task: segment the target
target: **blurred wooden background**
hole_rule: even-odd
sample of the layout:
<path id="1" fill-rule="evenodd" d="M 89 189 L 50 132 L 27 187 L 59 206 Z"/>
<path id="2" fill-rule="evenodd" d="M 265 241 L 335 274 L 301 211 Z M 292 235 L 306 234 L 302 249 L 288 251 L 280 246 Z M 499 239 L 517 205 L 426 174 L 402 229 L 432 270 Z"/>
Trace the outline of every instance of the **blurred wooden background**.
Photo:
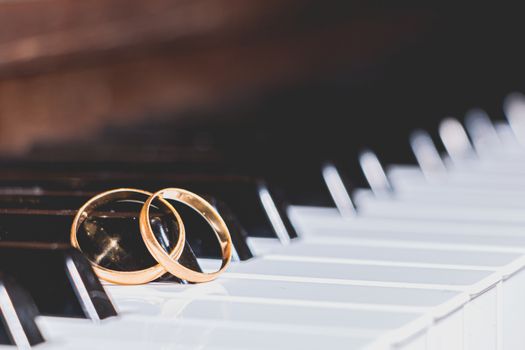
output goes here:
<path id="1" fill-rule="evenodd" d="M 4 153 L 22 153 L 35 142 L 83 139 L 107 125 L 131 124 L 138 120 L 161 115 L 175 118 L 182 112 L 189 110 L 212 111 L 275 88 L 288 86 L 343 71 L 364 72 L 374 63 L 400 50 L 404 44 L 412 42 L 429 30 L 433 22 L 432 12 L 412 6 L 407 8 L 377 7 L 343 1 L 255 0 L 93 0 L 84 2 L 72 0 L 5 0 L 0 3 L 0 151 Z"/>

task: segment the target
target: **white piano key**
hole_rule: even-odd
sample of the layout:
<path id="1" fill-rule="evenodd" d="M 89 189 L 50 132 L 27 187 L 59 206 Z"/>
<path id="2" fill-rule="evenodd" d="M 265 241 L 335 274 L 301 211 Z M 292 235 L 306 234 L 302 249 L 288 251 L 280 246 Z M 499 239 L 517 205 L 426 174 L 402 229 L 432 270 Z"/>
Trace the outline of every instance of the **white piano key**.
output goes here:
<path id="1" fill-rule="evenodd" d="M 393 190 L 385 172 L 380 162 L 375 153 L 369 150 L 364 150 L 359 155 L 359 162 L 361 169 L 371 188 L 374 193 L 377 197 L 385 197 L 387 198 L 391 196 Z"/>
<path id="2" fill-rule="evenodd" d="M 525 195 L 525 188 L 519 187 L 521 188 L 509 187 L 504 189 L 500 188 L 482 187 L 470 186 L 459 184 L 452 186 L 442 186 L 430 187 L 426 184 L 411 183 L 406 185 L 402 184 L 397 184 L 396 191 L 401 196 L 436 196 L 436 201 L 441 197 L 459 198 L 464 197 L 474 200 L 488 200 L 496 202 L 517 201 Z"/>
<path id="3" fill-rule="evenodd" d="M 461 123 L 456 119 L 447 116 L 439 125 L 439 134 L 443 144 L 446 149 L 448 154 L 453 161 L 455 165 L 472 161 L 477 159 L 476 155 L 468 137 Z"/>
<path id="4" fill-rule="evenodd" d="M 448 206 L 437 205 L 432 203 L 385 201 L 378 201 L 372 199 L 357 203 L 359 210 L 361 216 L 394 218 L 398 219 L 411 218 L 457 222 L 476 222 L 493 225 L 497 224 L 506 225 L 513 224 L 525 225 L 524 209 L 504 208 L 504 209 L 484 207 L 473 207 L 452 205 Z"/>
<path id="5" fill-rule="evenodd" d="M 250 304 L 251 305 L 274 306 L 283 305 L 287 307 L 323 308 L 327 309 L 336 308 L 349 312 L 356 311 L 377 311 L 395 313 L 421 313 L 427 311 L 427 308 L 402 305 L 385 305 L 344 302 L 346 303 L 324 301 L 294 300 L 290 298 L 281 299 L 261 297 L 262 298 L 233 296 L 213 295 L 208 295 L 195 296 L 181 295 L 173 295 L 170 297 L 150 296 L 138 296 L 128 297 L 122 296 L 117 303 L 124 315 L 132 316 L 139 313 L 142 317 L 145 315 L 151 315 L 157 317 L 173 316 L 172 312 L 180 310 L 184 306 L 192 302 L 202 301 L 206 302 Z M 459 303 L 466 298 L 458 298 Z"/>
<path id="6" fill-rule="evenodd" d="M 385 335 L 365 349 L 371 350 L 392 349 L 425 349 L 432 350 L 441 349 L 445 350 L 454 349 L 499 349 L 498 344 L 501 331 L 502 323 L 497 321 L 497 306 L 498 300 L 495 286 L 479 294 L 479 296 L 460 308 L 452 307 L 445 313 L 434 318 L 434 323 L 422 330 L 415 329 L 410 332 L 402 332 L 396 330 Z"/>
<path id="7" fill-rule="evenodd" d="M 312 237 L 318 237 L 327 238 L 328 242 L 332 237 L 336 238 L 373 239 L 397 239 L 401 241 L 419 241 L 438 242 L 471 245 L 508 246 L 514 247 L 525 246 L 525 232 L 519 229 L 519 225 L 513 230 L 499 230 L 498 227 L 487 228 L 488 225 L 481 225 L 480 230 L 475 226 L 465 231 L 465 225 L 448 225 L 441 230 L 433 226 L 425 225 L 425 221 L 420 222 L 421 225 L 414 225 L 413 221 L 408 219 L 404 220 L 394 220 L 393 225 L 397 222 L 397 226 L 389 226 L 390 220 L 382 220 L 378 222 L 369 219 L 362 222 L 364 220 L 346 220 L 338 225 L 328 229 L 325 227 L 303 223 L 298 225 L 298 230 L 302 236 L 308 239 Z M 486 229 L 481 230 L 482 226 Z"/>
<path id="8" fill-rule="evenodd" d="M 402 284 L 420 286 L 429 286 L 436 285 L 462 291 L 462 287 L 471 285 L 489 277 L 492 279 L 493 272 L 489 271 L 463 270 L 457 270 L 434 268 L 428 268 L 363 265 L 331 263 L 285 261 L 274 261 L 266 259 L 253 261 L 249 264 L 237 264 L 231 267 L 229 274 L 238 273 L 245 274 L 287 276 L 297 276 L 311 278 L 319 278 L 339 280 L 371 281 L 396 284 Z"/>
<path id="9" fill-rule="evenodd" d="M 429 327 L 432 327 L 432 323 L 425 323 L 418 320 L 417 321 L 409 323 L 404 326 L 403 327 L 385 334 L 369 344 L 364 348 L 367 350 L 388 350 L 408 348 L 416 349 L 420 348 L 426 350 Z"/>
<path id="10" fill-rule="evenodd" d="M 463 349 L 464 341 L 464 311 L 462 307 L 448 314 L 444 317 L 437 320 L 434 325 L 430 327 L 426 335 L 427 339 L 427 350 L 448 350 Z"/>
<path id="11" fill-rule="evenodd" d="M 268 255 L 269 260 L 275 255 L 285 255 L 290 258 L 297 257 L 326 257 L 334 259 L 347 259 L 371 261 L 404 262 L 418 264 L 439 264 L 458 265 L 484 267 L 488 270 L 495 268 L 504 266 L 511 263 L 523 255 L 518 253 L 496 252 L 492 252 L 488 249 L 484 251 L 460 249 L 455 250 L 439 249 L 427 249 L 413 248 L 409 246 L 375 246 L 372 239 L 366 244 L 360 244 L 345 238 L 333 240 L 322 238 L 315 240 L 312 238 L 306 240 L 300 244 L 294 245 L 285 250 L 279 249 Z"/>
<path id="12" fill-rule="evenodd" d="M 306 240 L 313 237 L 320 238 L 326 238 L 328 243 L 331 238 L 343 239 L 346 238 L 352 239 L 383 240 L 391 240 L 411 242 L 443 243 L 450 244 L 456 244 L 459 248 L 463 245 L 468 246 L 487 246 L 487 248 L 503 247 L 525 247 L 525 233 L 521 236 L 498 234 L 490 235 L 479 235 L 455 233 L 456 234 L 446 234 L 430 232 L 425 232 L 423 229 L 418 232 L 404 232 L 375 231 L 361 231 L 340 229 L 342 230 L 331 230 L 328 232 L 321 230 L 317 230 L 307 233 Z"/>
<path id="13" fill-rule="evenodd" d="M 151 286 L 147 286 L 150 287 L 155 287 L 167 289 L 169 290 L 171 286 L 167 285 L 169 286 L 163 285 L 155 285 Z M 207 313 L 203 313 L 203 315 L 197 317 L 206 317 Z M 121 288 L 122 289 L 126 287 L 115 287 L 117 288 Z M 145 294 L 151 294 L 149 293 L 142 293 Z M 121 298 L 117 298 L 118 301 Z M 255 309 L 254 312 L 256 312 Z"/>
<path id="14" fill-rule="evenodd" d="M 440 198 L 439 190 L 448 195 L 462 195 L 469 192 L 485 193 L 489 191 L 494 194 L 500 199 L 508 198 L 513 199 L 523 191 L 525 168 L 521 164 L 525 157 L 518 162 L 515 158 L 507 161 L 515 167 L 520 167 L 519 171 L 505 171 L 509 165 L 502 166 L 500 162 L 488 162 L 480 163 L 477 168 L 470 167 L 466 168 L 454 169 L 448 172 L 448 176 L 440 179 L 440 181 L 428 182 L 420 168 L 416 166 L 402 165 L 393 165 L 388 167 L 387 175 L 395 191 L 396 196 L 402 195 L 407 191 L 415 191 L 428 192 Z M 519 192 L 512 192 L 513 189 Z"/>
<path id="15" fill-rule="evenodd" d="M 337 168 L 331 163 L 328 163 L 323 165 L 322 170 L 322 174 L 324 181 L 333 200 L 337 208 L 340 215 L 344 217 L 353 217 L 357 214 L 352 200 L 346 189 L 344 182 Z"/>
<path id="16" fill-rule="evenodd" d="M 494 124 L 497 133 L 500 139 L 502 144 L 501 151 L 504 151 L 506 153 L 516 153 L 520 154 L 523 153 L 523 148 L 517 139 L 512 129 L 508 123 L 503 121 L 495 121 Z"/>
<path id="17" fill-rule="evenodd" d="M 489 161 L 484 162 L 481 169 L 471 167 L 467 168 L 453 169 L 448 172 L 446 177 L 442 177 L 437 181 L 429 182 L 426 178 L 422 170 L 417 166 L 396 164 L 388 167 L 387 175 L 396 191 L 396 194 L 406 188 L 410 188 L 411 185 L 429 189 L 434 188 L 438 189 L 443 188 L 457 189 L 459 185 L 483 191 L 483 187 L 494 186 L 495 188 L 505 190 L 512 186 L 523 186 L 524 182 L 525 167 L 518 172 L 514 171 L 505 172 L 503 171 L 507 166 L 501 167 L 501 159 L 496 163 Z M 509 159 L 508 161 L 513 163 L 524 161 L 525 157 L 521 157 L 521 159 Z M 499 172 L 494 170 L 499 168 Z"/>
<path id="18" fill-rule="evenodd" d="M 331 237 L 339 232 L 346 231 L 350 232 L 357 231 L 369 232 L 370 231 L 408 233 L 431 233 L 447 235 L 482 235 L 495 236 L 499 235 L 510 236 L 525 236 L 522 225 L 490 225 L 486 223 L 460 222 L 449 222 L 441 220 L 426 220 L 415 218 L 383 218 L 359 217 L 352 219 L 343 219 L 337 216 L 337 212 L 333 209 L 329 208 L 316 208 L 292 207 L 290 211 L 293 222 L 302 236 L 307 235 L 312 232 L 318 232 Z"/>
<path id="19" fill-rule="evenodd" d="M 326 328 L 318 329 L 303 329 L 296 327 L 285 329 L 271 325 L 260 325 L 233 323 L 225 321 L 220 323 L 186 320 L 182 321 L 174 320 L 158 322 L 150 319 L 142 320 L 119 320 L 119 322 L 105 323 L 98 327 L 73 321 L 46 317 L 38 321 L 43 329 L 45 335 L 49 342 L 41 348 L 53 348 L 57 347 L 70 348 L 80 346 L 88 348 L 103 344 L 107 347 L 112 345 L 125 349 L 127 344 L 133 349 L 137 348 L 182 349 L 200 349 L 204 348 L 213 350 L 226 349 L 288 349 L 292 346 L 307 349 L 317 349 L 322 346 L 328 346 L 335 349 L 340 348 L 361 348 L 372 341 L 376 336 L 374 332 L 354 334 L 345 334 L 333 332 Z"/>
<path id="20" fill-rule="evenodd" d="M 481 109 L 476 108 L 467 111 L 465 118 L 466 129 L 471 139 L 475 149 L 480 158 L 484 158 L 493 154 L 495 151 L 500 149 L 502 145 L 501 141 L 498 136 L 494 125 L 485 111 Z"/>
<path id="21" fill-rule="evenodd" d="M 341 304 L 329 307 L 324 303 L 306 303 L 293 305 L 288 303 L 262 302 L 258 303 L 251 300 L 243 301 L 239 298 L 230 298 L 230 301 L 216 300 L 188 300 L 184 305 L 176 300 L 165 307 L 172 308 L 172 316 L 163 312 L 163 318 L 170 317 L 179 320 L 191 319 L 195 320 L 202 319 L 208 320 L 244 322 L 281 325 L 284 330 L 291 325 L 310 327 L 328 327 L 335 331 L 343 333 L 353 330 L 372 329 L 372 330 L 391 329 L 399 327 L 406 323 L 419 317 L 420 313 L 396 311 L 378 311 L 343 308 Z"/>
<path id="22" fill-rule="evenodd" d="M 312 244 L 327 244 L 334 245 L 338 244 L 350 246 L 376 247 L 409 248 L 409 249 L 439 251 L 465 251 L 488 252 L 513 253 L 521 254 L 525 253 L 523 247 L 495 246 L 479 245 L 481 244 L 471 245 L 460 245 L 443 242 L 437 243 L 418 241 L 399 241 L 394 238 L 390 239 L 371 239 L 346 237 L 342 238 L 334 237 L 328 237 L 324 238 L 320 237 L 310 237 L 307 241 Z"/>
<path id="23" fill-rule="evenodd" d="M 443 177 L 447 177 L 447 170 L 439 153 L 430 135 L 426 132 L 422 130 L 415 130 L 410 136 L 410 145 L 419 165 L 419 167 L 428 181 L 442 181 Z"/>
<path id="24" fill-rule="evenodd" d="M 394 350 L 424 350 L 428 349 L 427 344 L 427 335 L 424 331 L 416 334 L 402 342 L 394 343 L 391 349 Z"/>
<path id="25" fill-rule="evenodd" d="M 490 298 L 490 293 L 487 293 L 487 295 L 484 295 L 476 300 L 479 305 L 473 306 L 466 311 L 470 318 L 468 322 L 473 324 L 470 325 L 471 329 L 479 329 L 480 327 L 484 329 L 489 329 L 485 331 L 489 339 L 488 344 L 492 344 L 495 340 L 497 338 L 495 329 L 490 329 L 490 325 L 485 324 L 484 322 L 482 326 L 473 321 L 478 319 L 472 314 L 487 313 L 483 311 L 491 308 L 491 307 L 495 302 L 495 298 Z M 320 245 L 313 244 L 307 245 L 302 244 L 298 247 L 292 247 L 292 250 L 296 249 L 301 250 L 305 253 L 310 255 L 314 254 L 315 255 L 319 254 L 319 249 Z M 511 262 L 515 258 L 519 258 L 520 254 L 511 254 L 511 256 L 507 256 L 507 259 L 501 260 L 500 263 L 509 263 L 509 257 Z M 327 256 L 333 257 L 332 253 L 335 251 L 337 256 L 338 248 L 333 245 L 329 245 L 329 248 L 325 252 L 331 251 Z M 507 339 L 512 339 L 512 337 L 519 337 L 519 333 L 515 332 L 507 331 L 505 332 L 511 334 L 505 334 Z M 479 258 L 481 263 L 485 263 L 487 260 L 487 256 L 479 254 Z M 497 316 L 493 313 L 492 315 L 486 316 L 490 319 L 494 320 Z M 459 340 L 455 339 L 454 346 L 457 346 Z M 515 299 L 513 302 L 516 307 L 521 305 L 516 303 Z M 488 237 L 489 240 L 484 243 L 490 243 L 490 239 L 494 239 L 492 237 Z M 507 287 L 503 288 L 504 294 L 507 290 Z M 345 248 L 339 250 L 346 253 Z M 441 321 L 440 325 L 445 324 L 445 321 Z M 272 259 L 271 255 L 266 258 Z M 505 282 L 506 283 L 513 280 L 511 279 Z M 290 254 L 290 251 L 287 251 L 286 254 Z M 319 235 L 321 236 L 322 234 L 320 231 Z M 520 237 L 517 237 L 519 242 Z M 446 238 L 448 236 L 445 236 L 445 240 Z M 500 244 L 505 244 L 504 242 Z M 305 250 L 309 250 L 309 251 L 303 251 Z M 447 317 L 443 319 L 448 319 Z M 305 247 L 309 247 L 307 248 L 305 249 Z M 505 319 L 505 315 L 503 318 Z M 396 236 L 397 238 L 397 233 Z M 382 239 L 381 235 L 380 236 Z M 485 238 L 480 238 L 483 239 Z M 318 243 L 320 242 L 315 242 Z M 449 347 L 444 347 L 447 348 Z"/>
<path id="26" fill-rule="evenodd" d="M 311 215 L 307 218 L 296 219 L 294 223 L 297 227 L 302 237 L 308 241 L 311 238 L 325 238 L 325 244 L 329 244 L 332 237 L 337 239 L 333 244 L 337 243 L 340 238 L 348 238 L 364 236 L 370 232 L 370 237 L 392 235 L 392 237 L 406 237 L 412 234 L 442 236 L 444 241 L 450 239 L 455 240 L 448 236 L 459 237 L 469 236 L 492 237 L 502 237 L 502 239 L 514 237 L 525 237 L 525 232 L 520 225 L 505 226 L 497 225 L 484 225 L 468 223 L 446 223 L 439 221 L 433 221 L 405 219 L 406 220 L 388 219 L 362 218 L 350 220 L 332 219 L 327 219 L 323 213 L 317 217 Z M 480 244 L 486 239 L 490 240 L 491 238 L 481 238 Z M 276 247 L 273 252 L 278 251 L 280 247 Z M 460 240 L 469 238 L 456 238 Z M 357 244 L 359 247 L 365 243 Z M 487 247 L 483 250 L 489 250 Z"/>
<path id="27" fill-rule="evenodd" d="M 467 207 L 471 209 L 495 209 L 500 211 L 508 209 L 512 211 L 521 210 L 525 210 L 525 203 L 517 196 L 510 198 L 507 196 L 493 197 L 495 196 L 488 197 L 482 194 L 462 195 L 458 193 L 451 195 L 446 192 L 443 193 L 434 187 L 431 191 L 429 187 L 428 191 L 419 193 L 416 191 L 397 191 L 395 197 L 388 199 L 374 197 L 373 193 L 365 189 L 358 189 L 354 191 L 354 196 L 356 203 L 365 203 L 373 199 L 376 201 L 390 202 L 394 201 L 402 206 L 411 203 L 416 203 L 424 205 L 443 206 L 449 206 L 463 208 Z M 436 194 L 427 192 L 436 192 Z"/>
<path id="28" fill-rule="evenodd" d="M 260 298 L 297 301 L 323 301 L 333 303 L 345 303 L 359 305 L 363 307 L 370 306 L 377 308 L 384 306 L 406 307 L 422 311 L 434 306 L 440 305 L 460 295 L 458 291 L 438 290 L 424 290 L 405 288 L 373 287 L 363 286 L 342 285 L 335 288 L 332 284 L 312 283 L 294 281 L 243 279 L 230 278 L 226 275 L 219 279 L 206 285 L 189 286 L 164 283 L 130 287 L 124 286 L 108 286 L 108 292 L 113 296 L 117 296 L 122 303 L 123 298 L 128 298 L 132 301 L 139 300 L 143 297 L 154 296 L 161 298 L 172 297 L 183 297 L 187 294 L 194 298 L 212 295 L 226 297 L 230 296 Z"/>
<path id="29" fill-rule="evenodd" d="M 525 333 L 522 328 L 521 325 L 525 324 L 525 298 L 523 298 L 525 287 L 525 270 L 522 269 L 503 281 L 502 296 L 500 300 L 500 309 L 502 321 L 501 329 L 502 335 L 502 349 L 517 349 L 522 347 L 525 343 Z"/>
<path id="30" fill-rule="evenodd" d="M 264 255 L 265 253 L 283 245 L 278 239 L 274 238 L 249 237 L 248 236 L 247 242 L 251 250 L 254 254 L 256 256 Z"/>
<path id="31" fill-rule="evenodd" d="M 522 94 L 517 92 L 513 92 L 506 97 L 503 104 L 505 115 L 516 139 L 521 145 L 525 145 L 525 105 L 524 98 Z"/>
<path id="32" fill-rule="evenodd" d="M 492 350 L 497 348 L 497 301 L 496 288 L 492 288 L 471 301 L 464 306 L 465 310 L 464 329 L 465 334 L 464 339 L 464 345 L 466 349 Z"/>

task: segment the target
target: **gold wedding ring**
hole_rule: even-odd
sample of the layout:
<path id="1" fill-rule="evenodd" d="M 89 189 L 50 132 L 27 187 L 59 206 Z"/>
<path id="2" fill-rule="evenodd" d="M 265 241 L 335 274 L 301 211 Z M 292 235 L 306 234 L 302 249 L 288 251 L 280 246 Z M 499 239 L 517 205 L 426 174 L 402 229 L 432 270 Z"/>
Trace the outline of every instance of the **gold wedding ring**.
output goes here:
<path id="1" fill-rule="evenodd" d="M 160 264 L 166 270 L 175 276 L 183 280 L 196 283 L 211 281 L 223 272 L 230 263 L 232 244 L 230 233 L 224 221 L 214 208 L 205 200 L 199 196 L 191 192 L 182 189 L 174 188 L 168 188 L 159 191 L 150 196 L 144 204 L 140 214 L 140 230 L 144 241 L 150 253 Z M 149 217 L 150 207 L 153 201 L 157 196 L 160 199 L 167 199 L 180 202 L 192 208 L 204 218 L 212 228 L 218 240 L 221 249 L 222 257 L 222 263 L 220 269 L 212 273 L 199 272 L 189 269 L 178 262 L 179 255 L 169 254 L 165 251 L 156 239 L 150 223 Z"/>
<path id="2" fill-rule="evenodd" d="M 183 223 L 178 213 L 172 205 L 162 198 L 158 198 L 164 206 L 165 205 L 174 216 L 178 227 L 178 236 L 176 244 L 169 254 L 165 251 L 157 240 L 152 230 L 149 220 L 149 207 L 151 206 L 154 196 L 149 192 L 137 189 L 123 188 L 119 188 L 101 193 L 87 201 L 78 211 L 73 221 L 70 238 L 72 246 L 81 250 L 77 236 L 77 231 L 83 223 L 97 207 L 108 203 L 114 201 L 134 199 L 133 197 L 139 195 L 148 198 L 147 203 L 148 213 L 145 220 L 151 232 L 144 240 L 148 247 L 156 243 L 160 250 L 170 259 L 177 260 L 182 253 L 185 243 L 185 231 Z M 122 271 L 109 269 L 99 265 L 94 261 L 90 261 L 96 274 L 102 279 L 113 283 L 124 284 L 141 284 L 149 282 L 158 278 L 167 272 L 160 263 L 145 269 L 132 271 Z M 153 255 L 155 260 L 159 260 L 156 255 L 161 255 L 157 253 Z M 141 232 L 143 223 L 141 219 Z M 143 238 L 146 235 L 142 234 Z"/>

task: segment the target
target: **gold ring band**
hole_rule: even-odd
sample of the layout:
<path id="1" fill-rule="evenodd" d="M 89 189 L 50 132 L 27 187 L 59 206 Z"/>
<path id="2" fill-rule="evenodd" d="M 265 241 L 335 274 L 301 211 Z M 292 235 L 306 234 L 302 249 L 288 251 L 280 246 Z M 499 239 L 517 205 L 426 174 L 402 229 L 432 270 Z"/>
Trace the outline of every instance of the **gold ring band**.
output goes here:
<path id="1" fill-rule="evenodd" d="M 214 279 L 224 271 L 229 264 L 231 259 L 231 255 L 232 243 L 229 231 L 224 221 L 214 208 L 205 200 L 199 196 L 191 192 L 182 189 L 174 188 L 167 188 L 157 192 L 150 196 L 144 204 L 140 214 L 140 230 L 146 246 L 151 254 L 168 272 L 181 279 L 191 282 L 197 283 L 210 281 Z M 178 257 L 173 257 L 166 252 L 155 238 L 149 219 L 149 209 L 153 201 L 157 197 L 177 201 L 187 205 L 196 211 L 207 221 L 214 231 L 220 245 L 222 257 L 222 263 L 220 269 L 214 272 L 208 273 L 199 272 L 189 269 L 178 262 Z"/>
<path id="2" fill-rule="evenodd" d="M 77 232 L 80 226 L 98 206 L 117 200 L 128 199 L 130 194 L 139 194 L 148 197 L 148 209 L 153 200 L 152 193 L 142 190 L 126 188 L 121 188 L 113 190 L 107 191 L 97 195 L 88 200 L 78 211 L 73 221 L 70 238 L 71 245 L 81 251 L 77 236 Z M 121 271 L 109 269 L 102 266 L 93 261 L 90 261 L 96 274 L 102 279 L 113 283 L 122 284 L 141 284 L 149 282 L 158 278 L 167 272 L 160 263 L 145 269 L 132 271 Z M 174 216 L 178 226 L 178 236 L 176 244 L 169 254 L 160 246 L 152 230 L 147 240 L 145 239 L 146 246 L 152 245 L 153 240 L 165 254 L 171 259 L 177 260 L 182 253 L 185 243 L 185 229 L 179 214 L 171 204 L 163 199 L 159 198 L 162 203 L 169 209 Z M 150 228 L 149 217 L 149 212 L 148 210 L 147 221 Z M 156 255 L 152 256 L 157 260 Z"/>

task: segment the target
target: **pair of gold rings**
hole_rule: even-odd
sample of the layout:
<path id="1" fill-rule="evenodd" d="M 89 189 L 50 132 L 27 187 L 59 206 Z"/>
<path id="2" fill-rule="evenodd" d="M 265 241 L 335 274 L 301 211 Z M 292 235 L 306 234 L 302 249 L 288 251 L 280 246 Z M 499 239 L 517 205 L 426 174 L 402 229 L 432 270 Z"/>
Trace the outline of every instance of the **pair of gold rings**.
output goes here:
<path id="1" fill-rule="evenodd" d="M 104 280 L 119 284 L 142 284 L 155 280 L 168 272 L 182 280 L 195 283 L 210 281 L 214 279 L 224 271 L 230 263 L 232 243 L 229 231 L 224 221 L 212 205 L 198 195 L 183 189 L 175 188 L 168 188 L 152 193 L 143 190 L 126 188 L 120 188 L 101 193 L 87 201 L 78 211 L 73 221 L 70 239 L 73 247 L 82 250 L 78 242 L 77 233 L 80 227 L 97 208 L 107 203 L 114 201 L 133 199 L 144 203 L 139 215 L 139 226 L 141 235 L 146 247 L 158 264 L 141 270 L 127 271 L 114 270 L 102 266 L 90 259 L 92 266 L 99 277 Z M 222 256 L 222 265 L 216 272 L 197 272 L 182 265 L 178 260 L 182 254 L 186 241 L 186 234 L 183 222 L 179 214 L 167 199 L 183 203 L 193 209 L 203 217 L 212 228 L 219 243 Z M 169 211 L 173 216 L 178 227 L 178 237 L 173 249 L 169 252 L 160 244 L 152 228 L 150 220 L 150 207 L 157 198 Z"/>

